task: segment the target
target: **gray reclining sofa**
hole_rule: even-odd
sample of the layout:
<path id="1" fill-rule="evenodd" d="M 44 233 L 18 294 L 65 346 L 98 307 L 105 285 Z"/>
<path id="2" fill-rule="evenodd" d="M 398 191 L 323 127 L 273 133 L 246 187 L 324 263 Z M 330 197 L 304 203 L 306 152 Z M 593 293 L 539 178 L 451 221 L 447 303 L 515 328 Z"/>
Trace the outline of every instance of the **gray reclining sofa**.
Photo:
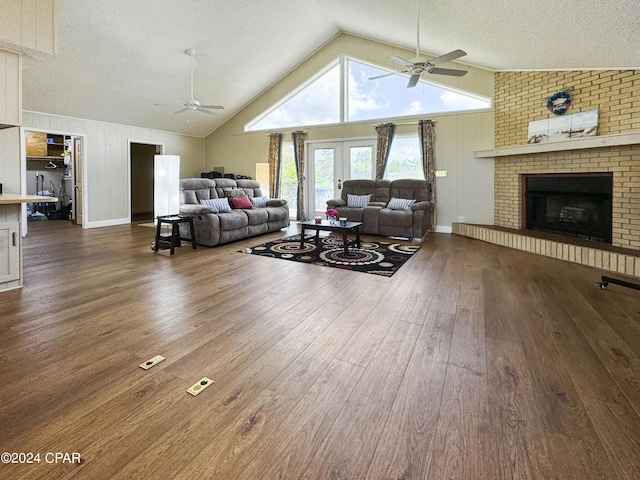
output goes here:
<path id="1" fill-rule="evenodd" d="M 224 178 L 213 179 L 203 178 L 188 178 L 180 180 L 181 204 L 179 214 L 194 215 L 195 243 L 207 246 L 213 246 L 230 242 L 236 240 L 276 231 L 289 226 L 290 222 L 288 205 L 285 199 L 267 199 L 266 206 L 241 209 L 233 209 L 229 212 L 220 212 L 215 207 L 202 205 L 200 200 L 225 199 L 228 192 L 240 189 L 249 197 L 264 197 L 259 182 L 252 180 L 235 180 Z M 189 225 L 182 224 L 180 225 L 182 238 L 190 238 Z"/>
<path id="2" fill-rule="evenodd" d="M 433 205 L 429 200 L 430 196 L 430 188 L 427 180 L 409 179 L 390 180 L 348 180 L 344 182 L 340 198 L 326 201 L 328 208 L 335 208 L 339 213 L 340 217 L 345 217 L 349 220 L 363 222 L 362 230 L 364 233 L 387 236 L 395 236 L 411 238 L 422 238 L 427 232 L 433 228 L 431 224 Z M 358 196 L 372 195 L 366 206 L 352 207 L 348 206 L 349 195 Z M 408 209 L 391 209 L 389 204 L 392 198 L 406 200 L 416 200 Z"/>

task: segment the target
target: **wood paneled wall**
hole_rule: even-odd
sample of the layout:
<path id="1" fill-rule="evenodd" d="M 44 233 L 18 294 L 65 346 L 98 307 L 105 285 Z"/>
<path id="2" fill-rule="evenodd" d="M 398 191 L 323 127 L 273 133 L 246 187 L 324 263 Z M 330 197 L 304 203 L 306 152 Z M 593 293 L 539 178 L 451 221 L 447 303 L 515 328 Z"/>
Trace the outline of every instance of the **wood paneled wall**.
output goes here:
<path id="1" fill-rule="evenodd" d="M 14 0 L 0 2 L 0 41 L 5 48 L 26 53 L 40 52 L 50 54 L 55 54 L 54 0 Z"/>

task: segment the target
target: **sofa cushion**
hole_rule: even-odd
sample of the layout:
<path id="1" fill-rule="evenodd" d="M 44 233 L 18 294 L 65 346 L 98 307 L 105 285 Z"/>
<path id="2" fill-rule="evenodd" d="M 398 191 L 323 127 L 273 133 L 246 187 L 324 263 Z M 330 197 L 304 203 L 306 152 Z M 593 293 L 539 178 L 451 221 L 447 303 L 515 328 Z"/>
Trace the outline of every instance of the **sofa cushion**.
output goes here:
<path id="1" fill-rule="evenodd" d="M 219 198 L 217 199 L 206 199 L 200 200 L 200 204 L 216 209 L 218 213 L 231 212 L 231 206 L 227 198 Z"/>
<path id="2" fill-rule="evenodd" d="M 338 207 L 337 210 L 339 213 L 339 217 L 346 217 L 350 221 L 354 221 L 361 222 L 363 218 L 363 208 Z"/>
<path id="3" fill-rule="evenodd" d="M 391 226 L 400 228 L 405 227 L 411 227 L 413 224 L 413 212 L 409 210 L 410 211 L 400 210 L 391 210 L 387 208 L 380 210 L 378 219 L 379 223 L 379 227 L 382 229 L 383 226 Z"/>
<path id="4" fill-rule="evenodd" d="M 255 208 L 251 209 L 246 209 L 242 212 L 247 216 L 249 225 L 253 226 L 267 223 L 269 219 L 269 215 L 266 208 Z"/>
<path id="5" fill-rule="evenodd" d="M 267 201 L 266 197 L 262 196 L 263 197 L 249 197 L 250 200 L 253 206 L 257 208 L 263 208 L 267 206 Z"/>
<path id="6" fill-rule="evenodd" d="M 363 208 L 368 205 L 371 199 L 372 194 L 364 195 L 355 195 L 347 194 L 347 207 L 352 208 Z"/>
<path id="7" fill-rule="evenodd" d="M 253 205 L 248 196 L 244 195 L 240 197 L 230 197 L 229 200 L 233 206 L 234 209 L 252 209 Z"/>
<path id="8" fill-rule="evenodd" d="M 393 197 L 389 202 L 388 207 L 391 210 L 410 210 L 412 205 L 417 201 L 415 199 L 411 199 L 397 198 Z"/>
<path id="9" fill-rule="evenodd" d="M 220 226 L 221 231 L 227 231 L 240 229 L 248 226 L 248 216 L 244 213 L 247 212 L 243 210 L 241 211 L 233 211 L 226 213 L 218 215 Z"/>
<path id="10" fill-rule="evenodd" d="M 393 180 L 390 184 L 389 193 L 390 197 L 410 199 L 414 199 L 419 202 L 422 201 L 430 201 L 430 190 L 428 182 L 426 180 L 414 179 L 400 179 L 398 180 Z"/>
<path id="11" fill-rule="evenodd" d="M 288 220 L 289 214 L 288 209 L 284 209 L 281 207 L 272 207 L 268 206 L 263 210 L 266 210 L 268 214 L 268 221 L 270 222 Z"/>

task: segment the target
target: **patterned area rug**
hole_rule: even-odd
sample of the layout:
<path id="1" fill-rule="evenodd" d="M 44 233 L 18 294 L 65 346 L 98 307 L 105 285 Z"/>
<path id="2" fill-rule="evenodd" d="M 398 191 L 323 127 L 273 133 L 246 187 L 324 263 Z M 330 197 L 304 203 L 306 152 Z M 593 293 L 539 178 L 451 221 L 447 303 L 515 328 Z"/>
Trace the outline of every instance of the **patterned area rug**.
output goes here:
<path id="1" fill-rule="evenodd" d="M 342 237 L 332 236 L 320 237 L 320 244 L 316 246 L 312 237 L 305 241 L 303 248 L 300 248 L 300 235 L 295 235 L 241 250 L 239 252 L 295 261 L 329 267 L 334 267 L 390 277 L 421 247 L 415 245 L 377 241 L 370 242 L 362 241 L 360 249 L 351 247 L 346 255 L 342 246 Z"/>

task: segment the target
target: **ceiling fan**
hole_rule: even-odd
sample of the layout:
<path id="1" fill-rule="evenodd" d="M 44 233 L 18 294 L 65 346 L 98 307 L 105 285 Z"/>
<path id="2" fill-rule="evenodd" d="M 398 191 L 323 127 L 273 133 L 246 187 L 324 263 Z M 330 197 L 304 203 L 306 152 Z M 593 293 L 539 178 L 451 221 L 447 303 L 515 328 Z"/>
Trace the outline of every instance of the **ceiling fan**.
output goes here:
<path id="1" fill-rule="evenodd" d="M 464 70 L 449 69 L 436 67 L 436 65 L 447 62 L 466 55 L 463 50 L 458 49 L 441 56 L 429 60 L 420 56 L 419 9 L 419 4 L 420 0 L 416 0 L 417 12 L 417 40 L 416 57 L 411 61 L 402 58 L 397 56 L 386 57 L 398 64 L 404 65 L 405 70 L 372 77 L 369 80 L 377 79 L 396 74 L 410 74 L 411 76 L 407 85 L 407 88 L 415 87 L 420 78 L 423 73 L 456 76 L 462 77 L 468 72 Z"/>
<path id="2" fill-rule="evenodd" d="M 196 52 L 192 49 L 188 49 L 184 52 L 190 57 L 190 64 L 191 94 L 190 99 L 187 99 L 180 97 L 183 103 L 176 106 L 182 107 L 181 109 L 175 112 L 177 114 L 185 112 L 189 110 L 198 111 L 210 115 L 216 115 L 213 111 L 209 111 L 214 109 L 219 110 L 224 110 L 224 106 L 214 105 L 202 105 L 199 101 L 194 99 L 193 88 L 193 58 Z M 169 106 L 174 107 L 177 105 L 159 104 L 153 104 L 156 106 Z"/>

